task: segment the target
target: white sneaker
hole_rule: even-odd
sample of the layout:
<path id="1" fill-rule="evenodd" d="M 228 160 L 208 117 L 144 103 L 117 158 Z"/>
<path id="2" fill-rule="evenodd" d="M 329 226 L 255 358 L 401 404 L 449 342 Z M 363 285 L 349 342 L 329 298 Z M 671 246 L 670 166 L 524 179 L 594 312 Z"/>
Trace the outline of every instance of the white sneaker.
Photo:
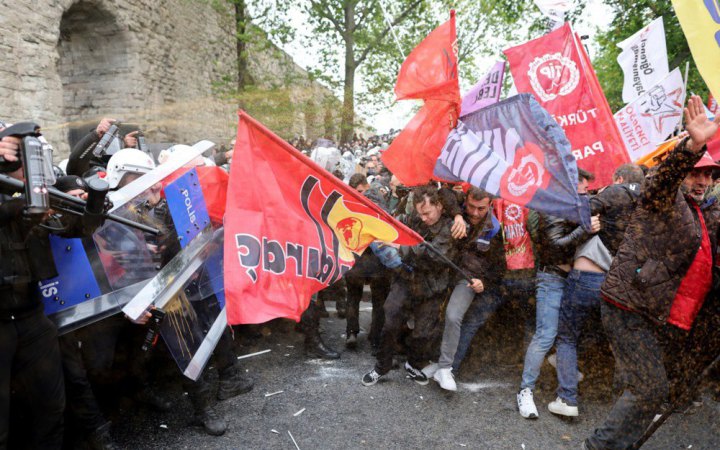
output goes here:
<path id="1" fill-rule="evenodd" d="M 548 403 L 548 410 L 553 413 L 559 415 L 570 417 L 576 417 L 579 415 L 577 406 L 572 406 L 567 404 L 564 400 L 559 397 L 557 397 L 555 401 Z"/>
<path id="2" fill-rule="evenodd" d="M 432 363 L 423 368 L 422 371 L 426 377 L 431 378 L 432 378 L 439 368 L 439 367 L 438 363 Z"/>
<path id="3" fill-rule="evenodd" d="M 552 367 L 557 368 L 557 353 L 553 353 L 553 354 L 547 357 L 547 361 Z M 578 382 L 582 382 L 584 379 L 584 374 L 578 370 L 577 374 Z"/>
<path id="4" fill-rule="evenodd" d="M 533 394 L 530 388 L 525 388 L 518 392 L 517 397 L 517 401 L 518 409 L 522 417 L 528 419 L 534 419 L 538 418 L 538 412 L 535 404 L 533 398 Z"/>
<path id="5" fill-rule="evenodd" d="M 451 368 L 440 368 L 433 374 L 433 379 L 438 382 L 441 388 L 450 391 L 456 391 L 457 389 L 456 383 L 453 376 Z"/>

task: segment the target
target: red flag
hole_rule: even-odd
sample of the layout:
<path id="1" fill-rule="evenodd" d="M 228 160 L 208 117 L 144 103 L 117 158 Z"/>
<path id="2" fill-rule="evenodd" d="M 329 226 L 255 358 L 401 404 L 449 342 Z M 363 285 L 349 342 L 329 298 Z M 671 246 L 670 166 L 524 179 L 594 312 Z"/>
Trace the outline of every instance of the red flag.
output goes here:
<path id="1" fill-rule="evenodd" d="M 212 166 L 201 166 L 196 168 L 210 219 L 215 223 L 222 224 L 227 201 L 227 193 L 229 176 L 226 171 L 220 167 Z"/>
<path id="2" fill-rule="evenodd" d="M 395 89 L 398 100 L 407 99 L 423 99 L 426 103 L 381 156 L 383 163 L 407 186 L 422 185 L 431 179 L 436 161 L 451 129 L 455 126 L 459 112 L 461 103 L 458 80 L 458 70 L 456 46 L 455 12 L 451 10 L 451 18 L 428 35 L 410 54 L 401 67 Z"/>
<path id="3" fill-rule="evenodd" d="M 165 178 L 162 182 L 164 187 L 170 184 L 193 168 L 196 169 L 201 186 L 208 214 L 213 223 L 222 224 L 227 201 L 228 173 L 220 167 L 212 166 L 195 166 L 193 167 L 185 166 L 185 170 L 180 170 Z"/>
<path id="4" fill-rule="evenodd" d="M 309 303 L 311 295 L 338 280 L 354 263 L 354 255 L 361 254 L 370 243 L 377 240 L 405 245 L 415 245 L 423 241 L 421 237 L 319 166 L 243 112 L 240 113 L 234 160 L 231 169 L 225 218 L 224 275 L 228 323 L 261 323 L 281 316 L 298 320 Z"/>
<path id="5" fill-rule="evenodd" d="M 594 174 L 596 178 L 590 185 L 591 189 L 611 184 L 615 168 L 630 161 L 606 99 L 582 44 L 572 31 L 569 23 L 542 37 L 504 51 L 509 61 L 514 81 L 519 92 L 533 93 L 541 104 L 563 128 L 573 148 L 573 154 L 577 160 L 578 166 Z"/>

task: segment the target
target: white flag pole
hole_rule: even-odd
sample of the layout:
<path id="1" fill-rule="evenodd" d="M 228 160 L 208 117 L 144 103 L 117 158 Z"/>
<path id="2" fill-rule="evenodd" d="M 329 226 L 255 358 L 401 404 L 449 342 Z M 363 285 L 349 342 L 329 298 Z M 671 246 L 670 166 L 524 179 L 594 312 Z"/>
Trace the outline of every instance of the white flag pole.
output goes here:
<path id="1" fill-rule="evenodd" d="M 689 72 L 689 67 L 690 63 L 689 60 L 686 64 L 684 79 L 684 87 L 683 98 L 680 121 L 676 127 L 676 132 L 683 128 L 684 113 L 685 106 L 687 99 L 687 91 Z"/>

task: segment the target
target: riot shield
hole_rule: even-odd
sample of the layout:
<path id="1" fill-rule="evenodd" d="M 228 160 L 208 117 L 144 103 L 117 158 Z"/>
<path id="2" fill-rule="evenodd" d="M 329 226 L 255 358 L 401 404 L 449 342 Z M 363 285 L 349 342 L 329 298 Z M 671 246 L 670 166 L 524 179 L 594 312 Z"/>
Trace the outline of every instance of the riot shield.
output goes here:
<path id="1" fill-rule="evenodd" d="M 124 313 L 135 320 L 151 308 L 161 309 L 165 315 L 160 327 L 160 334 L 184 375 L 194 380 L 200 376 L 227 324 L 224 309 L 224 299 L 222 290 L 214 291 L 206 289 L 201 291 L 200 286 L 206 284 L 205 279 L 208 269 L 217 271 L 217 261 L 222 259 L 222 229 L 215 229 L 209 217 L 201 185 L 196 169 L 191 169 L 167 185 L 164 189 L 167 220 L 164 227 L 168 237 L 160 246 L 165 249 L 159 272 L 149 281 L 123 309 Z"/>
<path id="2" fill-rule="evenodd" d="M 156 276 L 162 267 L 164 254 L 160 247 L 170 242 L 169 233 L 155 237 L 112 221 L 107 221 L 91 238 L 79 239 L 67 239 L 51 236 L 51 248 L 58 273 L 57 277 L 39 282 L 36 293 L 43 301 L 46 313 L 56 324 L 61 334 L 79 328 L 116 313 L 140 292 L 150 279 Z M 159 167 L 112 194 L 114 201 L 113 214 L 166 230 L 173 227 L 167 225 L 163 209 L 157 206 L 165 203 L 166 191 L 172 185 L 171 180 L 180 178 L 189 171 L 185 164 L 212 146 L 207 140 L 193 146 L 194 152 L 182 160 Z"/>

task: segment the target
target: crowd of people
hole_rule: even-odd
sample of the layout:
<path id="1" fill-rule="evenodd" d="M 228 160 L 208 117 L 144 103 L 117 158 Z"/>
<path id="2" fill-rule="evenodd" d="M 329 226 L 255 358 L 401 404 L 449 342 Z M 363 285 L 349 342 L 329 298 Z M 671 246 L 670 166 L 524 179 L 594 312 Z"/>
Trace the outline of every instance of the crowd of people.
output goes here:
<path id="1" fill-rule="evenodd" d="M 426 386 L 433 379 L 442 390 L 457 391 L 456 376 L 477 332 L 504 303 L 517 302 L 524 314 L 528 336 L 522 373 L 518 373 L 517 409 L 524 419 L 537 419 L 540 413 L 533 396 L 542 365 L 551 352 L 557 372 L 557 398 L 546 406 L 550 413 L 571 418 L 580 415 L 578 344 L 588 319 L 599 312 L 616 363 L 615 383 L 620 393 L 606 419 L 582 445 L 589 449 L 629 449 L 643 434 L 658 413 L 691 405 L 705 386 L 695 382 L 720 352 L 720 285 L 715 265 L 720 212 L 715 186 L 720 179 L 720 167 L 705 151 L 705 143 L 716 133 L 720 120 L 709 121 L 697 96 L 688 102 L 685 137 L 652 169 L 628 163 L 615 169 L 612 185 L 588 192 L 594 174 L 579 169 L 577 192 L 589 198 L 592 220 L 589 228 L 500 199 L 475 186 L 432 183 L 409 190 L 383 165 L 381 155 L 396 133 L 364 139 L 360 136 L 339 147 L 327 139 L 309 145 L 303 137 L 289 141 L 319 164 L 422 236 L 432 246 L 398 246 L 375 242 L 338 282 L 315 295 L 300 322 L 308 357 L 336 359 L 341 355 L 322 341 L 319 325 L 326 301 L 336 301 L 338 315 L 346 320 L 346 349 L 358 350 L 360 304 L 366 284 L 371 288 L 372 318 L 367 338 L 376 363 L 357 380 L 369 388 L 382 380 L 392 369 L 399 352 L 406 356 L 402 369 L 413 382 Z M 59 448 L 63 443 L 101 449 L 115 448 L 107 421 L 93 391 L 116 377 L 114 363 L 121 352 L 138 352 L 151 312 L 132 322 L 120 313 L 59 337 L 38 299 L 30 294 L 33 284 L 56 273 L 47 244 L 50 234 L 83 238 L 97 232 L 99 223 L 56 211 L 39 217 L 24 214 L 24 197 L 3 195 L 0 205 L 0 360 L 0 446 Z M 114 122 L 106 118 L 73 148 L 66 166 L 58 169 L 55 188 L 84 199 L 90 179 L 106 178 L 111 190 L 121 189 L 155 168 L 188 154 L 188 146 L 176 145 L 155 156 L 139 148 L 135 131 L 118 137 L 117 151 L 94 152 Z M 254 386 L 237 361 L 230 327 L 226 329 L 213 354 L 220 384 L 215 394 L 206 375 L 193 382 L 183 377 L 183 385 L 192 402 L 195 420 L 212 436 L 224 433 L 228 424 L 214 407 L 214 400 L 224 400 L 249 391 Z M 132 218 L 152 217 L 161 230 L 149 254 L 156 271 L 181 251 L 165 200 L 151 187 L 144 213 Z M 162 411 L 171 404 L 153 385 L 163 357 L 127 357 L 122 371 L 132 372 L 137 399 Z M 23 180 L 19 137 L 7 136 L 0 139 L 0 172 Z M 193 166 L 231 164 L 233 151 L 194 158 Z M 32 426 L 32 442 L 17 442 L 17 430 Z M 720 401 L 717 371 L 709 378 L 715 401 Z M 65 416 L 78 434 L 63 433 Z"/>

